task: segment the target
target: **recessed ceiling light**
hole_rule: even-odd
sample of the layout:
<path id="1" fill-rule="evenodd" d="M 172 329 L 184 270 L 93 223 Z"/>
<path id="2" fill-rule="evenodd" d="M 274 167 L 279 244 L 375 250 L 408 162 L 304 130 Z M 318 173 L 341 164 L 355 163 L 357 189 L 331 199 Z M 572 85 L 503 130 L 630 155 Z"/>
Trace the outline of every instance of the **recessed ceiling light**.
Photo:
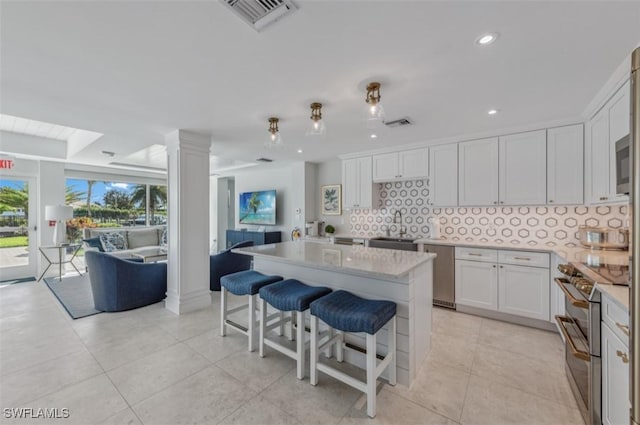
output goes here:
<path id="1" fill-rule="evenodd" d="M 496 109 L 491 109 L 486 112 L 490 115 L 494 115 L 498 113 L 498 110 Z"/>
<path id="2" fill-rule="evenodd" d="M 298 153 L 300 154 L 304 152 L 303 151 L 302 149 L 298 149 L 297 152 Z"/>
<path id="3" fill-rule="evenodd" d="M 102 152 L 101 150 L 101 154 L 105 156 L 112 157 L 116 156 L 115 155 L 115 153 L 110 151 L 103 150 Z"/>
<path id="4" fill-rule="evenodd" d="M 377 135 L 376 134 L 372 134 L 371 133 L 370 138 L 373 139 L 377 138 Z"/>
<path id="5" fill-rule="evenodd" d="M 477 38 L 476 40 L 476 44 L 483 46 L 485 46 L 491 44 L 496 41 L 498 37 L 498 33 L 487 33 L 489 34 L 484 34 Z"/>

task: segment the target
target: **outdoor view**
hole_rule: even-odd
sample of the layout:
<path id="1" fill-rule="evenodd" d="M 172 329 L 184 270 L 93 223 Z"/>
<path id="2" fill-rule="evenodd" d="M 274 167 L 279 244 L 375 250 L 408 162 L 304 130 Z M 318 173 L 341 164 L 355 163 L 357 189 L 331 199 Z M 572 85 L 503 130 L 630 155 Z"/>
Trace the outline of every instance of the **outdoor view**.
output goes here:
<path id="1" fill-rule="evenodd" d="M 166 224 L 167 187 L 164 186 L 68 178 L 66 182 L 66 204 L 74 208 L 74 218 L 67 222 L 67 241 L 71 243 L 82 241 L 82 229 L 87 227 L 94 228 L 137 226 Z M 28 208 L 29 194 L 27 182 L 18 180 L 0 179 L 0 267 L 24 266 L 28 260 Z M 78 264 L 81 265 L 83 259 L 79 258 Z M 80 250 L 79 257 L 84 255 Z"/>

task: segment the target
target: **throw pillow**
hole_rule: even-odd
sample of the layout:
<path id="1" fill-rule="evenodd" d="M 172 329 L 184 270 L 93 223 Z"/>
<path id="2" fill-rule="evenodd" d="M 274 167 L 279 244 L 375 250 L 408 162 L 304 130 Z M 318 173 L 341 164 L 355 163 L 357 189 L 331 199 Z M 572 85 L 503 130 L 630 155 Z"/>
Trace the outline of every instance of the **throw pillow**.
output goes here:
<path id="1" fill-rule="evenodd" d="M 83 239 L 83 242 L 85 242 L 87 246 L 93 248 L 97 248 L 100 252 L 104 252 L 104 250 L 101 242 L 100 237 L 92 237 L 94 238 Z"/>
<path id="2" fill-rule="evenodd" d="M 128 249 L 127 245 L 127 241 L 123 232 L 109 232 L 100 234 L 100 240 L 103 248 L 105 252 L 112 252 L 117 251 L 124 250 Z"/>
<path id="3" fill-rule="evenodd" d="M 168 233 L 166 228 L 165 228 L 162 233 L 160 239 L 160 245 L 163 247 L 167 247 L 168 241 Z"/>

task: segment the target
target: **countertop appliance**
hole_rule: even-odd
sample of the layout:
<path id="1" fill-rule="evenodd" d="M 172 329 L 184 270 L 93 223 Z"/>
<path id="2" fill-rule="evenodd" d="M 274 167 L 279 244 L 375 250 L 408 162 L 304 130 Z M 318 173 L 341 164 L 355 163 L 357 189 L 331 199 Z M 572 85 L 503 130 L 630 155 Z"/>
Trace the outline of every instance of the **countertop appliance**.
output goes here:
<path id="1" fill-rule="evenodd" d="M 434 270 L 433 285 L 433 304 L 437 306 L 444 307 L 452 309 L 456 309 L 455 300 L 455 247 L 451 246 L 424 244 L 424 251 L 437 254 L 433 266 Z"/>
<path id="2" fill-rule="evenodd" d="M 624 228 L 595 227 L 585 226 L 579 226 L 579 230 L 578 233 L 580 242 L 583 246 L 594 249 L 611 250 L 626 250 L 629 245 L 629 233 L 628 229 Z"/>

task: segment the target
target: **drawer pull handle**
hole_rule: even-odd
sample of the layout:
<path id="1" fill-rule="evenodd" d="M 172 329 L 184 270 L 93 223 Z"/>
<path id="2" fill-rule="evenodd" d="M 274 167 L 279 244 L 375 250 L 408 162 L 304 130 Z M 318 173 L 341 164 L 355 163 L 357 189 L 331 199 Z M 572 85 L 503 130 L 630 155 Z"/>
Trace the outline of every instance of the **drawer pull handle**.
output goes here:
<path id="1" fill-rule="evenodd" d="M 476 253 L 468 253 L 468 255 L 473 256 L 480 256 L 481 258 L 482 254 Z"/>
<path id="2" fill-rule="evenodd" d="M 622 362 L 626 364 L 630 362 L 629 361 L 628 355 L 620 350 L 617 350 L 616 353 L 617 356 L 621 358 Z"/>
<path id="3" fill-rule="evenodd" d="M 588 309 L 589 305 L 588 301 L 576 299 L 567 289 L 565 285 L 570 283 L 566 279 L 558 278 L 553 279 L 561 289 L 571 304 L 576 307 L 584 309 Z"/>
<path id="4" fill-rule="evenodd" d="M 622 323 L 616 322 L 615 321 L 616 326 L 627 336 L 631 335 L 630 334 L 629 330 L 629 326 L 621 324 Z"/>
<path id="5" fill-rule="evenodd" d="M 590 355 L 588 352 L 580 350 L 577 348 L 566 327 L 565 323 L 574 324 L 573 320 L 565 316 L 556 315 L 555 318 L 559 326 L 559 328 L 564 337 L 570 351 L 573 356 L 579 359 L 586 361 L 590 361 Z"/>
<path id="6" fill-rule="evenodd" d="M 531 261 L 531 258 L 527 257 L 521 257 L 517 256 L 513 258 L 516 260 Z"/>

